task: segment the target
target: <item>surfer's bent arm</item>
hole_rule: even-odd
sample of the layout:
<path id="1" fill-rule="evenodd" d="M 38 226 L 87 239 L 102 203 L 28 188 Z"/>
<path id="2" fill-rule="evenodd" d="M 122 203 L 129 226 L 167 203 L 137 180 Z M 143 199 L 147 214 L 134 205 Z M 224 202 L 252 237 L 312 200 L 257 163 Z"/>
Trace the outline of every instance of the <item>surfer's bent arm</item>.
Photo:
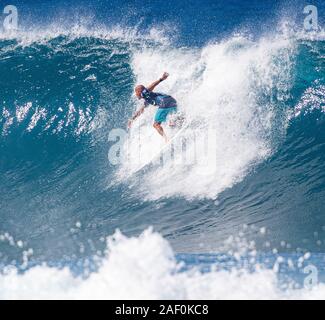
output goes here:
<path id="1" fill-rule="evenodd" d="M 158 84 L 160 84 L 160 83 L 168 78 L 169 74 L 165 72 L 162 77 L 158 80 L 154 82 L 150 85 L 149 85 L 147 89 L 150 91 L 153 91 Z"/>

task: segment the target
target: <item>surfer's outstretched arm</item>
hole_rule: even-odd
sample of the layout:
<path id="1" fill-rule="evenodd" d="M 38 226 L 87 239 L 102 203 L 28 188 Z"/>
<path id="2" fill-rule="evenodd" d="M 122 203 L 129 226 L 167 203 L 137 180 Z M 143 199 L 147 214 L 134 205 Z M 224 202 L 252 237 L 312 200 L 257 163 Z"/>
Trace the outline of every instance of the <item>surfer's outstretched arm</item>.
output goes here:
<path id="1" fill-rule="evenodd" d="M 169 75 L 167 72 L 165 72 L 162 77 L 158 80 L 154 82 L 150 85 L 149 85 L 147 89 L 150 91 L 153 91 L 157 85 L 161 83 L 163 81 L 167 79 Z"/>
<path id="2" fill-rule="evenodd" d="M 134 120 L 135 120 L 144 112 L 145 106 L 141 107 L 138 111 L 136 111 L 132 118 L 128 120 L 128 128 L 130 128 Z"/>

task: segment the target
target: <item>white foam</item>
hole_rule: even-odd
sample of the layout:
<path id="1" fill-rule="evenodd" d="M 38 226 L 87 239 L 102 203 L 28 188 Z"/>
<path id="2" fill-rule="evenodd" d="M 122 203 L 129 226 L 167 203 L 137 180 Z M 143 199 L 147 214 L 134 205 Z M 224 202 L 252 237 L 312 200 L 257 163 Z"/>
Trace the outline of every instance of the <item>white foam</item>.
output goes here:
<path id="1" fill-rule="evenodd" d="M 147 32 L 139 31 L 137 27 L 128 28 L 124 26 L 122 27 L 118 25 L 111 27 L 100 25 L 89 27 L 86 22 L 81 20 L 80 22 L 66 25 L 62 23 L 55 22 L 47 26 L 38 27 L 33 25 L 31 28 L 21 28 L 16 31 L 4 32 L 0 32 L 0 40 L 15 40 L 18 46 L 28 46 L 33 43 L 46 44 L 50 41 L 58 37 L 63 36 L 67 37 L 67 41 L 71 41 L 83 37 L 91 37 L 105 40 L 118 39 L 131 43 L 129 44 L 146 41 L 151 41 L 162 44 L 166 44 L 170 43 L 170 39 L 165 33 L 164 29 L 152 28 Z"/>
<path id="2" fill-rule="evenodd" d="M 299 102 L 295 107 L 291 113 L 289 115 L 289 119 L 293 118 L 298 117 L 302 114 L 306 114 L 311 112 L 315 110 L 319 110 L 323 112 L 325 112 L 324 100 L 325 98 L 325 86 L 321 85 L 320 85 L 315 88 L 314 87 L 310 87 L 306 89 Z"/>
<path id="3" fill-rule="evenodd" d="M 299 289 L 279 290 L 276 272 L 269 270 L 262 270 L 251 273 L 243 271 L 213 271 L 202 273 L 194 269 L 179 273 L 179 266 L 175 260 L 173 252 L 168 242 L 159 235 L 147 229 L 140 237 L 128 238 L 118 233 L 108 239 L 108 248 L 106 257 L 98 271 L 92 274 L 86 279 L 74 277 L 68 269 L 61 270 L 44 266 L 34 267 L 22 275 L 18 275 L 13 269 L 8 271 L 6 275 L 0 275 L 0 299 L 152 299 L 324 299 L 325 286 L 320 284 L 311 290 Z"/>
<path id="4" fill-rule="evenodd" d="M 143 49 L 134 53 L 132 66 L 138 82 L 147 85 L 166 71 L 170 72 L 170 78 L 159 86 L 158 91 L 169 93 L 177 99 L 180 107 L 189 122 L 199 120 L 199 125 L 195 128 L 202 137 L 210 128 L 217 133 L 215 148 L 216 162 L 210 164 L 215 168 L 199 165 L 200 161 L 204 162 L 205 155 L 197 153 L 192 166 L 179 165 L 175 167 L 168 165 L 143 173 L 141 187 L 137 186 L 137 192 L 141 190 L 146 198 L 153 200 L 163 197 L 182 196 L 189 198 L 214 198 L 221 192 L 241 180 L 249 172 L 252 165 L 260 162 L 272 153 L 272 136 L 275 130 L 284 131 L 274 120 L 277 112 L 281 112 L 281 107 L 275 105 L 270 97 L 276 88 L 277 100 L 285 101 L 285 95 L 291 84 L 292 59 L 295 49 L 292 42 L 284 38 L 262 39 L 256 43 L 242 37 L 235 37 L 223 42 L 209 44 L 201 50 L 189 50 L 166 47 L 157 49 Z M 128 141 L 129 153 L 150 158 L 152 150 L 158 150 L 162 140 L 152 128 L 152 120 L 154 112 L 153 107 L 136 123 Z M 189 141 L 187 147 L 192 155 L 191 149 L 196 150 L 195 139 L 189 139 L 193 130 L 187 130 Z M 139 163 L 130 161 L 121 165 L 125 172 L 129 172 Z M 143 128 L 139 137 L 139 127 Z M 209 174 L 201 174 L 204 169 Z M 262 95 L 268 95 L 268 100 Z"/>

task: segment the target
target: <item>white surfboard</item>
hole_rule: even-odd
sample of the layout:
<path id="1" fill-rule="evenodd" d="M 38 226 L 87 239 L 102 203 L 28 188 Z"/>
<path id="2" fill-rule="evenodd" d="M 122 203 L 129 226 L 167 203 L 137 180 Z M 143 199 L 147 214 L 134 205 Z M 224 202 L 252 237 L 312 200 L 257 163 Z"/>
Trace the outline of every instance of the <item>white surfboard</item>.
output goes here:
<path id="1" fill-rule="evenodd" d="M 183 125 L 183 126 L 167 143 L 146 162 L 139 165 L 131 174 L 135 174 L 136 173 L 148 165 L 152 163 L 160 157 L 163 152 L 169 148 L 172 144 L 188 126 L 189 125 Z"/>

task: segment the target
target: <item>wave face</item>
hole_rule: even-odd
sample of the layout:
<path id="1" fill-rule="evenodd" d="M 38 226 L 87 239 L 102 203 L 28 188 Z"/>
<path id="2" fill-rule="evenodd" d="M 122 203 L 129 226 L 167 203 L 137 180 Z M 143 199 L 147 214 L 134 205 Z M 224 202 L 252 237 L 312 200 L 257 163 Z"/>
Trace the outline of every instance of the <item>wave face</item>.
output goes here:
<path id="1" fill-rule="evenodd" d="M 90 288 L 105 278 L 112 284 L 98 292 L 104 295 L 114 291 L 114 275 L 123 263 L 132 263 L 133 259 L 145 260 L 148 252 L 157 251 L 156 257 L 162 266 L 153 277 L 158 279 L 161 275 L 170 281 L 166 292 L 156 292 L 160 282 L 150 284 L 148 278 L 143 279 L 143 298 L 196 298 L 202 295 L 206 284 L 233 283 L 233 288 L 227 292 L 210 290 L 207 297 L 216 298 L 224 296 L 232 298 L 231 291 L 254 298 L 264 294 L 256 290 L 261 280 L 271 283 L 264 295 L 271 298 L 308 297 L 303 289 L 293 292 L 287 284 L 285 293 L 275 284 L 278 274 L 263 255 L 270 253 L 275 262 L 282 255 L 287 255 L 287 266 L 297 259 L 297 274 L 301 275 L 303 266 L 299 257 L 310 251 L 312 263 L 321 266 L 323 262 L 325 224 L 324 209 L 325 161 L 324 121 L 325 101 L 324 70 L 325 43 L 322 39 L 285 31 L 256 36 L 238 32 L 219 38 L 213 36 L 202 45 L 202 37 L 189 38 L 186 31 L 177 41 L 170 36 L 175 31 L 151 21 L 144 30 L 132 31 L 128 26 L 94 28 L 77 26 L 67 31 L 49 26 L 45 31 L 28 30 L 0 37 L 0 176 L 0 266 L 4 271 L 0 278 L 1 298 L 24 297 L 28 292 L 17 293 L 9 279 L 28 286 L 35 278 L 35 273 L 53 277 L 59 283 L 58 288 L 50 283 L 47 291 L 52 297 L 62 295 L 60 284 L 73 283 L 66 297 L 87 297 Z M 125 129 L 127 120 L 139 105 L 132 94 L 136 83 L 148 84 L 165 70 L 169 70 L 172 76 L 158 89 L 175 96 L 189 126 L 183 132 L 190 162 L 175 165 L 170 158 L 162 165 L 153 164 L 130 176 L 139 163 L 129 160 L 114 166 L 107 157 L 114 143 L 108 138 L 113 129 Z M 152 151 L 160 149 L 160 139 L 151 126 L 155 109 L 151 107 L 134 125 L 121 149 L 133 160 L 141 153 L 146 161 Z M 244 263 L 236 258 L 238 253 L 245 256 L 257 253 L 258 259 L 251 264 L 254 271 L 242 276 L 220 263 L 217 255 L 223 253 L 242 270 Z M 208 146 L 216 158 L 215 168 L 206 163 L 204 155 L 196 150 L 208 131 L 216 135 L 215 143 Z M 77 274 L 91 274 L 85 282 L 73 276 L 69 271 L 56 269 L 64 266 L 78 270 Z M 118 229 L 133 239 L 118 235 L 117 246 L 104 240 Z M 217 270 L 200 271 L 197 276 L 192 274 L 191 264 L 199 268 L 206 264 L 218 266 Z M 138 293 L 125 285 L 118 294 L 122 297 L 135 297 Z M 147 269 L 157 269 L 154 260 L 143 263 Z M 7 268 L 13 265 L 25 274 L 21 277 Z M 313 294 L 316 298 L 322 296 L 324 288 L 320 285 Z M 239 290 L 248 282 L 254 284 L 249 292 Z M 185 270 L 177 270 L 179 260 L 189 267 Z M 123 279 L 128 270 L 121 270 L 116 279 Z M 151 225 L 159 234 L 148 231 L 138 236 Z M 51 267 L 36 267 L 44 261 Z M 255 269 L 260 263 L 264 267 L 260 273 Z M 174 155 L 183 156 L 182 150 L 175 150 Z M 196 282 L 203 286 L 193 292 Z M 35 295 L 41 285 L 35 283 Z M 176 290 L 185 279 L 182 290 Z M 133 251 L 136 256 L 130 257 L 128 251 Z M 135 288 L 142 286 L 134 280 Z M 187 25 L 183 20 L 180 30 Z M 284 275 L 293 271 L 283 270 Z"/>

